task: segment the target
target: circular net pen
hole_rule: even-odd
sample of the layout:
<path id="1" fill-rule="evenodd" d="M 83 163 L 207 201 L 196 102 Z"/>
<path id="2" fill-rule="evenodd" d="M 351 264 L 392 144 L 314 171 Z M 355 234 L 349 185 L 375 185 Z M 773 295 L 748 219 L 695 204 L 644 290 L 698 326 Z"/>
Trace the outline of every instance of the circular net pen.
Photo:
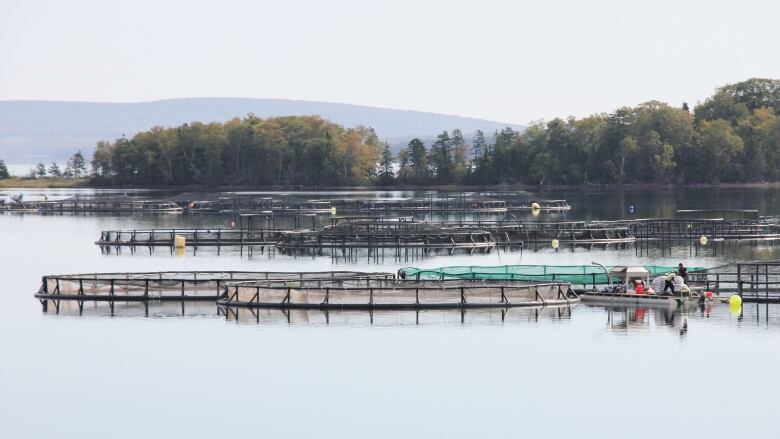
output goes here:
<path id="1" fill-rule="evenodd" d="M 399 270 L 399 277 L 403 279 L 415 280 L 452 279 L 475 280 L 510 281 L 545 282 L 566 282 L 573 285 L 588 286 L 607 285 L 611 279 L 607 272 L 615 267 L 611 265 L 603 266 L 604 268 L 594 265 L 502 265 L 500 266 L 452 266 L 424 269 L 409 267 Z M 657 276 L 676 271 L 677 266 L 645 265 L 651 276 Z M 689 267 L 689 273 L 704 270 L 700 267 Z"/>
<path id="2" fill-rule="evenodd" d="M 270 230 L 254 229 L 245 230 L 239 229 L 147 229 L 145 230 L 107 230 L 101 231 L 100 238 L 94 244 L 104 247 L 118 246 L 135 247 L 171 247 L 175 245 L 177 236 L 184 238 L 184 245 L 189 247 L 206 246 L 273 246 L 284 231 L 274 229 Z"/>
<path id="3" fill-rule="evenodd" d="M 389 280 L 395 277 L 393 273 L 344 271 L 308 272 L 260 272 L 238 271 L 214 271 L 170 272 L 159 272 L 111 273 L 92 273 L 42 276 L 41 285 L 35 297 L 40 300 L 46 312 L 50 300 L 58 309 L 60 301 L 92 301 L 125 302 L 152 301 L 215 301 L 225 294 L 224 286 L 229 283 L 252 281 L 297 281 L 317 279 L 370 279 Z"/>
<path id="4" fill-rule="evenodd" d="M 379 212 L 449 212 L 494 213 L 507 213 L 506 203 L 501 200 L 448 198 L 444 199 L 440 198 L 416 198 L 414 199 L 363 200 L 362 201 L 351 205 L 343 205 L 342 210 L 348 212 L 360 212 L 364 213 Z"/>
<path id="5" fill-rule="evenodd" d="M 387 279 L 366 278 L 362 279 L 340 279 L 320 280 L 236 282 L 225 284 L 225 296 L 218 301 L 219 305 L 226 306 L 270 308 L 331 309 L 377 310 L 382 309 L 453 309 L 532 306 L 558 306 L 579 302 L 579 298 L 566 282 L 533 283 L 505 281 L 501 282 L 452 280 L 434 281 L 406 281 Z"/>
<path id="6" fill-rule="evenodd" d="M 374 228 L 370 229 L 354 228 L 347 230 L 327 230 L 316 232 L 291 232 L 283 233 L 276 245 L 280 250 L 311 249 L 386 248 L 457 249 L 491 249 L 495 247 L 496 243 L 492 234 L 486 230 L 467 230 L 455 228 L 421 228 L 416 225 L 413 229 L 399 228 Z"/>

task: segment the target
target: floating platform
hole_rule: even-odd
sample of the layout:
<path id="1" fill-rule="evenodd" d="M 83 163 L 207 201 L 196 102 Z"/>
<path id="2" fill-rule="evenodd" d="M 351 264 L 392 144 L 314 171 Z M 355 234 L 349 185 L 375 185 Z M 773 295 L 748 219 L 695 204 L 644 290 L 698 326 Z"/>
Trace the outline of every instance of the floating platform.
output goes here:
<path id="1" fill-rule="evenodd" d="M 355 309 L 359 310 L 404 309 L 450 309 L 515 307 L 549 305 L 566 305 L 580 302 L 568 283 L 536 283 L 447 280 L 441 281 L 424 281 L 377 279 L 333 279 L 321 280 L 241 282 L 225 284 L 225 296 L 218 301 L 219 305 L 229 307 L 277 308 L 288 309 Z"/>

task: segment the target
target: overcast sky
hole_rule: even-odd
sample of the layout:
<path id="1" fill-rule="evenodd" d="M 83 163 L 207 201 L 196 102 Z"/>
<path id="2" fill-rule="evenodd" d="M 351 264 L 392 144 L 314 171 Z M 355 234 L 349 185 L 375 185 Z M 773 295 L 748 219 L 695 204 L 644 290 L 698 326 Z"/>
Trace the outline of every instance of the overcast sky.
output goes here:
<path id="1" fill-rule="evenodd" d="M 771 0 L 691 1 L 489 1 L 360 0 L 294 1 L 188 1 L 134 0 L 130 1 L 86 0 L 66 1 L 0 0 L 0 99 L 40 99 L 94 101 L 140 101 L 193 96 L 280 98 L 339 102 L 463 115 L 513 123 L 571 115 L 582 116 L 652 99 L 664 100 L 676 105 L 705 98 L 719 85 L 754 77 L 780 78 L 780 2 Z"/>

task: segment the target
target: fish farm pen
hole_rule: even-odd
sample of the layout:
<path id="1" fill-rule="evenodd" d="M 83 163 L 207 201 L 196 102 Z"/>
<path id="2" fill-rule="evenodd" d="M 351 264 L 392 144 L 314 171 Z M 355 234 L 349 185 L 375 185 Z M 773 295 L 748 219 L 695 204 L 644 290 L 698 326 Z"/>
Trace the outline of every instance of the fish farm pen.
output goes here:
<path id="1" fill-rule="evenodd" d="M 711 291 L 717 295 L 725 295 L 738 294 L 746 302 L 762 302 L 773 303 L 780 302 L 780 261 L 772 261 L 768 262 L 757 262 L 735 263 L 702 270 L 691 271 L 688 275 L 691 284 L 704 287 L 706 291 Z"/>
<path id="2" fill-rule="evenodd" d="M 53 201 L 26 201 L 5 205 L 5 210 L 11 212 L 66 213 L 180 213 L 185 210 L 172 201 L 158 200 L 134 200 L 125 198 L 121 199 L 89 198 L 87 199 L 72 199 Z"/>
<path id="3" fill-rule="evenodd" d="M 473 221 L 455 221 L 429 222 L 444 227 L 454 227 L 466 230 L 471 229 L 487 230 L 494 238 L 497 246 L 509 248 L 543 244 L 547 247 L 555 239 L 561 245 L 590 245 L 631 243 L 635 241 L 631 227 L 621 222 L 616 224 L 600 223 L 588 223 L 580 221 L 555 221 L 551 222 L 537 221 L 502 220 L 496 221 L 477 220 Z"/>
<path id="4" fill-rule="evenodd" d="M 282 281 L 237 282 L 225 284 L 225 296 L 217 301 L 220 306 L 235 307 L 321 309 L 448 309 L 558 305 L 576 303 L 580 300 L 567 283 L 559 282 L 542 283 L 447 280 L 441 281 L 419 281 L 380 279 L 342 279 L 316 280 L 312 279 L 292 282 Z"/>
<path id="5" fill-rule="evenodd" d="M 736 220 L 714 219 L 661 219 L 640 219 L 627 222 L 637 239 L 650 240 L 679 241 L 694 241 L 703 236 L 712 241 L 733 240 L 775 240 L 780 239 L 780 226 L 761 220 Z"/>
<path id="6" fill-rule="evenodd" d="M 147 230 L 113 230 L 101 231 L 100 238 L 94 243 L 100 246 L 121 246 L 140 247 L 144 246 L 151 247 L 157 246 L 168 247 L 175 247 L 177 236 L 184 238 L 184 245 L 193 247 L 204 246 L 273 246 L 286 231 L 272 229 L 268 230 L 258 229 L 149 229 Z"/>
<path id="7" fill-rule="evenodd" d="M 175 213 L 181 212 L 198 213 L 250 213 L 284 215 L 308 214 L 366 213 L 406 212 L 411 213 L 503 213 L 523 210 L 566 211 L 571 208 L 565 200 L 547 200 L 534 198 L 525 192 L 486 192 L 479 195 L 472 193 L 453 193 L 427 197 L 401 199 L 397 198 L 340 198 L 311 200 L 285 194 L 272 196 L 264 195 L 228 194 L 204 199 L 202 194 L 186 193 L 166 199 L 154 200 L 126 196 L 118 197 L 95 196 L 72 198 L 62 200 L 20 201 L 0 204 L 1 211 L 18 212 L 132 213 L 137 212 Z"/>
<path id="8" fill-rule="evenodd" d="M 331 227 L 339 226 L 343 224 L 366 222 L 387 223 L 420 223 L 425 222 L 417 219 L 413 216 L 389 216 L 381 214 L 373 215 L 368 215 L 365 214 L 361 215 L 342 215 L 330 217 Z"/>
<path id="9" fill-rule="evenodd" d="M 488 229 L 495 235 L 498 245 L 507 246 L 538 244 L 549 245 L 554 239 L 561 245 L 587 245 L 610 244 L 632 243 L 635 239 L 629 227 L 598 225 L 571 222 L 549 223 L 542 223 L 526 222 L 518 225 L 504 225 Z"/>
<path id="10" fill-rule="evenodd" d="M 447 199 L 392 199 L 386 200 L 356 199 L 354 200 L 342 200 L 342 203 L 335 206 L 337 212 L 399 212 L 432 213 L 462 212 L 467 213 L 507 213 L 506 205 L 503 201 L 495 200 L 469 200 Z"/>
<path id="11" fill-rule="evenodd" d="M 566 200 L 558 200 L 540 199 L 525 191 L 485 191 L 478 193 L 479 197 L 504 201 L 508 211 L 530 211 L 534 210 L 549 211 L 567 211 L 572 209 Z"/>
<path id="12" fill-rule="evenodd" d="M 389 273 L 338 271 L 316 272 L 262 272 L 240 271 L 207 271 L 173 272 L 158 272 L 112 273 L 91 273 L 42 276 L 40 288 L 34 296 L 40 300 L 45 312 L 50 301 L 58 308 L 60 301 L 106 301 L 110 302 L 155 301 L 215 301 L 224 295 L 224 287 L 227 283 L 268 280 L 299 281 L 309 279 L 393 279 L 396 275 Z"/>
<path id="13" fill-rule="evenodd" d="M 294 250 L 355 249 L 461 249 L 488 250 L 498 247 L 506 249 L 536 249 L 563 246 L 605 246 L 638 243 L 637 248 L 641 254 L 650 250 L 650 243 L 660 243 L 664 246 L 686 242 L 697 249 L 710 241 L 715 252 L 715 244 L 727 241 L 771 241 L 780 239 L 780 225 L 761 220 L 687 219 L 648 219 L 613 221 L 528 221 L 508 220 L 444 221 L 434 222 L 420 221 L 410 217 L 355 216 L 332 217 L 330 225 L 315 231 L 316 222 L 312 219 L 312 230 L 300 229 L 301 221 L 294 222 L 294 230 L 245 228 L 233 229 L 162 229 L 102 231 L 96 244 L 102 247 L 175 247 L 178 239 L 182 239 L 185 247 L 261 247 L 274 247 L 286 252 Z M 256 214 L 240 216 L 241 225 L 245 227 L 252 224 Z"/>
<path id="14" fill-rule="evenodd" d="M 507 281 L 554 282 L 565 282 L 575 285 L 594 287 L 611 283 L 609 272 L 614 266 L 602 266 L 601 265 L 570 265 L 566 266 L 552 265 L 512 265 L 490 266 L 452 266 L 424 269 L 409 267 L 399 270 L 399 277 L 403 279 L 413 279 L 417 280 L 436 279 L 442 280 L 449 279 L 478 280 Z M 652 277 L 676 271 L 678 267 L 674 266 L 644 265 Z M 700 267 L 689 267 L 689 271 L 704 270 Z"/>
<path id="15" fill-rule="evenodd" d="M 680 209 L 676 211 L 677 218 L 710 219 L 715 218 L 749 220 L 759 220 L 759 211 L 755 209 L 732 209 L 720 208 L 718 209 Z"/>
<path id="16" fill-rule="evenodd" d="M 348 232 L 344 231 L 320 231 L 312 232 L 300 231 L 283 233 L 276 245 L 280 250 L 311 249 L 319 250 L 324 249 L 366 248 L 370 249 L 383 248 L 460 249 L 492 249 L 497 245 L 490 231 L 478 230 L 443 229 L 414 230 L 389 229 Z"/>

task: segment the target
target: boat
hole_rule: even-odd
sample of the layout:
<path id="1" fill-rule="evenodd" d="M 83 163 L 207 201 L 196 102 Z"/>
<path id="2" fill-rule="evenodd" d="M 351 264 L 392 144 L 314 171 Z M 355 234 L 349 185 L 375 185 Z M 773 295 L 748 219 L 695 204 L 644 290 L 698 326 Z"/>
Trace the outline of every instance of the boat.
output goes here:
<path id="1" fill-rule="evenodd" d="M 579 291 L 575 290 L 580 297 L 582 302 L 586 304 L 611 305 L 615 304 L 638 305 L 665 307 L 676 307 L 693 303 L 697 303 L 700 299 L 697 293 L 690 290 L 686 287 L 672 294 L 665 294 L 648 289 L 641 293 L 637 293 L 633 286 L 637 280 L 650 287 L 650 271 L 642 266 L 616 266 L 608 270 L 604 268 L 609 280 L 608 284 L 592 290 Z"/>

